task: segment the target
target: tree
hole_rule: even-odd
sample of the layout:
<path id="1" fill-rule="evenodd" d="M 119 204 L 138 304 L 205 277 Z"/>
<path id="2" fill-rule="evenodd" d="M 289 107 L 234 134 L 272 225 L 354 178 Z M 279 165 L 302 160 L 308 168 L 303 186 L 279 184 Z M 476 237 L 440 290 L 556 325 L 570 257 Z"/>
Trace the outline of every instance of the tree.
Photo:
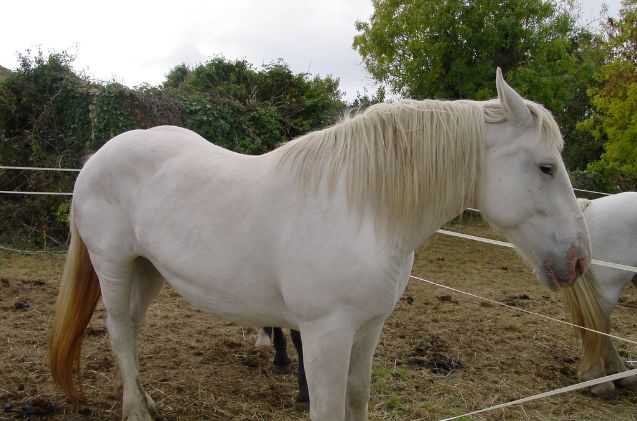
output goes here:
<path id="1" fill-rule="evenodd" d="M 605 26 L 605 37 L 604 50 L 608 56 L 596 75 L 599 85 L 591 87 L 589 91 L 595 110 L 594 114 L 579 126 L 583 129 L 590 129 L 597 142 L 604 142 L 604 152 L 600 161 L 594 165 L 593 169 L 608 171 L 612 169 L 637 177 L 637 0 L 623 0 L 619 19 L 609 18 Z"/>
<path id="2" fill-rule="evenodd" d="M 586 92 L 599 61 L 597 38 L 588 31 L 577 27 L 574 7 L 570 1 L 557 2 L 545 0 L 374 0 L 374 13 L 368 22 L 356 22 L 357 33 L 352 44 L 363 58 L 363 64 L 376 80 L 396 95 L 418 99 L 427 98 L 456 99 L 460 98 L 485 99 L 495 97 L 494 72 L 498 65 L 506 72 L 508 81 L 524 96 L 543 104 L 555 114 L 561 126 L 568 147 L 578 143 L 582 134 L 575 131 L 576 122 L 582 119 L 591 108 Z"/>
<path id="3" fill-rule="evenodd" d="M 306 74 L 294 74 L 284 62 L 277 61 L 264 66 L 258 70 L 244 60 L 229 61 L 222 57 L 216 57 L 191 69 L 181 65 L 171 70 L 164 85 L 181 102 L 184 115 L 184 125 L 217 144 L 235 151 L 250 154 L 260 154 L 273 149 L 280 143 L 329 124 L 340 114 L 344 108 L 338 80 L 330 77 L 310 76 Z"/>
<path id="4" fill-rule="evenodd" d="M 493 78 L 495 66 L 500 66 L 506 71 L 516 70 L 534 59 L 555 59 L 562 55 L 564 40 L 572 26 L 572 17 L 566 12 L 560 12 L 550 2 L 541 0 L 485 0 L 477 1 L 449 0 L 374 0 L 375 11 L 369 22 L 356 22 L 358 32 L 353 44 L 363 58 L 363 63 L 377 81 L 388 85 L 393 93 L 411 98 L 486 98 L 494 95 Z"/>

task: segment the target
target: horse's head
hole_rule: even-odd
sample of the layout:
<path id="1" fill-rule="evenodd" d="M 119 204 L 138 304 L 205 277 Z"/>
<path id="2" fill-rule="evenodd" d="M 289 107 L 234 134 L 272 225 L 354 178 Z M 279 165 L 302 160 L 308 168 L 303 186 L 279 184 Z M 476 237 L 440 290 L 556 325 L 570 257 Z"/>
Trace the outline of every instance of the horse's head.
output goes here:
<path id="1" fill-rule="evenodd" d="M 502 114 L 487 124 L 485 167 L 478 202 L 482 215 L 493 225 L 502 231 L 516 246 L 521 255 L 535 268 L 539 280 L 555 291 L 564 286 L 570 286 L 583 274 L 590 261 L 591 254 L 587 228 L 560 155 L 561 139 L 556 123 L 547 111 L 537 105 L 523 100 L 504 80 L 498 68 L 496 80 L 499 104 Z"/>

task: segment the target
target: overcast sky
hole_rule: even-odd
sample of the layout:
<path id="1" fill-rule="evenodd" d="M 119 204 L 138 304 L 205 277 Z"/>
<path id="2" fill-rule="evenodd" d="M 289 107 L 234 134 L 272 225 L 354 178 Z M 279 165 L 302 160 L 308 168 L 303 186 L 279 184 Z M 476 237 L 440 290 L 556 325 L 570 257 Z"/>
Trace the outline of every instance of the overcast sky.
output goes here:
<path id="1" fill-rule="evenodd" d="M 371 0 L 183 0 L 176 2 L 137 0 L 111 0 L 107 2 L 68 0 L 20 0 L 3 3 L 3 17 L 0 21 L 0 66 L 17 68 L 17 53 L 41 47 L 43 51 L 68 51 L 77 56 L 74 66 L 96 80 L 109 81 L 114 80 L 132 87 L 145 82 L 154 85 L 161 83 L 169 70 L 178 64 L 196 65 L 219 53 L 230 60 L 244 58 L 256 66 L 281 58 L 295 71 L 338 77 L 347 99 L 351 100 L 366 86 L 373 92 L 373 83 L 360 64 L 360 56 L 351 47 L 355 20 L 367 20 L 372 13 Z M 583 21 L 592 22 L 599 14 L 601 3 L 597 0 L 581 0 Z M 621 0 L 606 0 L 611 15 L 617 15 Z"/>

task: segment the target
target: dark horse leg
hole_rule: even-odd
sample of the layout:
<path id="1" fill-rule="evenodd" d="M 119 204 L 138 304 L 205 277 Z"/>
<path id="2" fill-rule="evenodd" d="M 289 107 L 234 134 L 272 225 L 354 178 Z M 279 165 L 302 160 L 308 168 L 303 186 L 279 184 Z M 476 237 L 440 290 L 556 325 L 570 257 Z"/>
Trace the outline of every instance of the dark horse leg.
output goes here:
<path id="1" fill-rule="evenodd" d="M 309 410 L 309 393 L 304 368 L 302 344 L 301 335 L 299 331 L 290 329 L 291 336 L 299 361 L 298 366 L 297 379 L 299 391 L 296 400 L 296 409 L 302 411 Z M 273 371 L 280 373 L 289 373 L 291 362 L 287 354 L 287 342 L 281 328 L 274 327 L 264 327 L 264 331 L 269 337 L 273 339 L 273 343 L 275 350 L 275 356 L 273 362 Z"/>
<path id="2" fill-rule="evenodd" d="M 296 406 L 298 410 L 309 410 L 309 396 L 308 387 L 305 374 L 303 358 L 303 354 L 301 336 L 301 332 L 291 329 L 290 331 L 292 340 L 298 356 L 298 371 L 297 376 L 299 391 L 296 401 Z"/>
<path id="3" fill-rule="evenodd" d="M 266 333 L 273 338 L 273 343 L 275 351 L 275 354 L 273 362 L 273 371 L 280 373 L 289 373 L 291 370 L 291 361 L 287 354 L 287 342 L 284 334 L 281 328 L 275 327 L 274 328 L 268 327 L 264 329 Z"/>

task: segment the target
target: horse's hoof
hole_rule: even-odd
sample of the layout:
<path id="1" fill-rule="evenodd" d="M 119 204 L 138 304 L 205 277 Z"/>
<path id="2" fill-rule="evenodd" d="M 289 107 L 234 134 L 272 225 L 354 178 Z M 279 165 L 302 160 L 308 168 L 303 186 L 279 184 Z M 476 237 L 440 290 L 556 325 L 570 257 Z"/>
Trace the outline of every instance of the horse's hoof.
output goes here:
<path id="1" fill-rule="evenodd" d="M 291 364 L 281 365 L 274 365 L 273 363 L 272 367 L 272 371 L 277 374 L 288 374 L 291 372 L 292 368 L 291 369 Z"/>
<path id="2" fill-rule="evenodd" d="M 160 419 L 159 414 L 157 410 L 157 406 L 156 404 L 150 395 L 146 392 L 144 392 L 146 397 L 146 404 L 147 402 L 148 411 L 150 415 L 153 420 L 158 420 Z"/>
<path id="3" fill-rule="evenodd" d="M 616 386 L 617 386 L 631 390 L 637 390 L 637 376 L 631 376 L 615 381 Z"/>
<path id="4" fill-rule="evenodd" d="M 135 410 L 130 412 L 127 416 L 122 417 L 123 421 L 154 421 L 154 419 L 147 410 Z"/>
<path id="5" fill-rule="evenodd" d="M 598 397 L 605 398 L 609 398 L 614 396 L 616 390 L 614 384 L 611 382 L 605 382 L 607 383 L 602 383 L 591 387 L 590 391 L 594 395 Z"/>
<path id="6" fill-rule="evenodd" d="M 309 411 L 310 407 L 310 402 L 308 401 L 297 401 L 299 400 L 295 401 L 295 409 L 300 412 L 305 412 Z"/>

